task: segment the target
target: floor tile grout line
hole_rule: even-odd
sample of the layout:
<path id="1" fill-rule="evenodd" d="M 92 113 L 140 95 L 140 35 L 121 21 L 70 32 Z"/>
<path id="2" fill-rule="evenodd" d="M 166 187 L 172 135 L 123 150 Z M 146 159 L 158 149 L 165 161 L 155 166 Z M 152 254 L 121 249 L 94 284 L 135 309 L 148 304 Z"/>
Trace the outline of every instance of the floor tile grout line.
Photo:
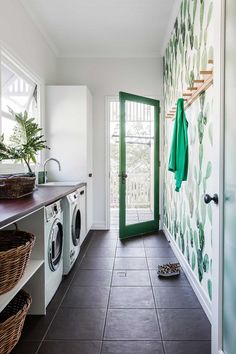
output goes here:
<path id="1" fill-rule="evenodd" d="M 48 339 L 45 341 L 50 342 L 86 342 L 90 341 L 97 342 L 102 342 L 102 341 L 101 339 L 62 339 L 56 338 L 58 339 Z M 154 339 L 122 339 L 124 340 L 118 339 L 104 339 L 103 342 L 109 342 L 107 341 L 116 342 L 122 341 L 129 342 L 129 341 L 136 342 L 147 342 L 145 341 L 152 342 L 162 342 L 162 340 Z M 211 342 L 211 340 L 207 339 L 165 339 L 167 340 L 163 340 L 163 342 Z M 27 343 L 37 342 L 39 341 L 35 341 L 31 340 L 33 341 L 24 341 L 22 342 Z"/>
<path id="2" fill-rule="evenodd" d="M 160 333 L 161 341 L 162 346 L 163 354 L 165 354 L 165 350 L 164 347 L 162 331 L 160 323 L 160 320 L 158 314 L 157 307 L 156 309 L 155 307 L 156 318 L 157 316 L 157 321 Z M 151 285 L 151 288 L 154 302 L 156 308 L 156 303 L 156 302 L 153 289 L 153 285 L 152 281 L 149 266 L 148 268 L 148 272 Z M 147 264 L 148 264 L 147 257 L 148 259 L 145 246 L 144 248 L 146 259 Z"/>
<path id="3" fill-rule="evenodd" d="M 118 238 L 117 236 L 116 242 L 116 246 L 114 258 L 113 263 L 113 267 L 112 271 L 110 284 L 110 288 L 109 292 L 107 305 L 105 318 L 104 322 L 104 326 L 101 340 L 102 341 L 99 354 L 102 354 L 103 346 L 104 337 L 105 333 L 107 320 L 109 307 L 110 300 L 111 294 L 112 283 L 113 279 L 113 275 L 115 263 L 117 247 L 118 242 Z"/>
<path id="4" fill-rule="evenodd" d="M 75 277 L 78 270 L 79 269 L 76 269 L 74 275 L 73 273 L 72 279 L 71 279 L 65 292 L 61 299 L 57 308 L 55 311 L 53 316 L 46 330 L 44 335 L 41 340 L 38 348 L 35 354 L 37 354 L 39 351 L 43 343 L 54 320 L 59 310 L 64 299 L 67 294 L 72 283 Z M 90 239 L 83 255 L 78 264 L 79 265 L 75 264 L 73 265 L 76 266 L 79 268 L 85 256 L 90 245 L 92 239 L 93 233 L 92 234 L 90 237 Z"/>

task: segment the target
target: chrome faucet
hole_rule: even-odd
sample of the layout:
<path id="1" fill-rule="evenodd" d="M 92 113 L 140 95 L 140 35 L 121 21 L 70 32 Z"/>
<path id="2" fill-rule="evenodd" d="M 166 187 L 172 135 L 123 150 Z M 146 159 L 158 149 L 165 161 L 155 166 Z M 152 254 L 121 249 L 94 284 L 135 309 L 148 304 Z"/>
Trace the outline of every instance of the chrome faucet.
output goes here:
<path id="1" fill-rule="evenodd" d="M 61 170 L 61 165 L 58 159 L 54 158 L 49 158 L 47 159 L 46 159 L 43 165 L 44 171 L 44 183 L 47 183 L 47 175 L 46 166 L 49 161 L 53 161 L 57 162 L 59 169 L 60 172 Z"/>

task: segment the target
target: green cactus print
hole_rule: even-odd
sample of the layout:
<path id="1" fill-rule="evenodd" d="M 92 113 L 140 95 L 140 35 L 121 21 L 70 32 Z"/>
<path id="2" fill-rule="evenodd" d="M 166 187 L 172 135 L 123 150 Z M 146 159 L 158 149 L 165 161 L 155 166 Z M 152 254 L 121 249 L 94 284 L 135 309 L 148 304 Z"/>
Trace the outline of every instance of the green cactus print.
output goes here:
<path id="1" fill-rule="evenodd" d="M 212 260 L 211 256 L 212 238 L 212 204 L 205 205 L 203 197 L 212 184 L 212 160 L 214 152 L 213 105 L 213 90 L 210 88 L 199 97 L 186 111 L 186 115 L 189 125 L 188 131 L 189 139 L 189 167 L 188 180 L 183 185 L 179 193 L 175 193 L 173 176 L 168 171 L 169 152 L 172 139 L 173 125 L 172 121 L 166 120 L 165 125 L 164 150 L 164 223 L 183 254 L 186 258 L 192 270 L 198 278 L 199 282 L 211 301 L 212 297 Z M 194 87 L 194 80 L 200 78 L 200 71 L 209 69 L 209 60 L 214 60 L 212 16 L 213 10 L 213 0 L 182 0 L 179 15 L 175 22 L 173 31 L 166 50 L 163 62 L 165 99 L 164 101 L 166 113 L 176 102 L 187 87 Z"/>

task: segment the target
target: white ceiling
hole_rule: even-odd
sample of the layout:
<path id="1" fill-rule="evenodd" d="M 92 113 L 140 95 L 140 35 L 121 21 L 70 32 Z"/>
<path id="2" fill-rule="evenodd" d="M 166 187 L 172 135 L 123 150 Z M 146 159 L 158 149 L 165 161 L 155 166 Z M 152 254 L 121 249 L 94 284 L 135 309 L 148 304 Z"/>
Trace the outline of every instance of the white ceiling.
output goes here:
<path id="1" fill-rule="evenodd" d="M 21 0 L 26 9 L 45 37 L 52 48 L 59 57 L 155 57 L 161 55 L 170 28 L 177 13 L 179 5 L 179 0 Z"/>

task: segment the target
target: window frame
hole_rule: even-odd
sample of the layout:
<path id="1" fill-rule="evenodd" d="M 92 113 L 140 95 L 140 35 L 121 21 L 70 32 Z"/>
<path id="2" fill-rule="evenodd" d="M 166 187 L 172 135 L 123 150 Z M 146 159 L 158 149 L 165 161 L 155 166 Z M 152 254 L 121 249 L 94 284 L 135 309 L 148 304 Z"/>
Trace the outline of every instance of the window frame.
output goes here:
<path id="1" fill-rule="evenodd" d="M 44 83 L 42 79 L 37 75 L 20 60 L 17 56 L 12 54 L 9 50 L 4 47 L 0 41 L 0 65 L 4 65 L 22 78 L 28 82 L 33 84 L 37 86 L 37 122 L 41 128 L 44 128 L 44 119 L 43 115 L 44 111 L 43 107 L 44 101 Z M 23 163 L 9 163 L 0 161 L 0 174 L 21 172 L 27 170 Z M 2 117 L 11 118 L 10 114 L 8 112 L 2 111 L 1 102 L 2 93 L 1 76 L 1 69 L 0 71 L 0 132 L 2 132 Z M 40 151 L 38 159 L 38 164 L 41 164 L 44 156 L 44 154 Z"/>

